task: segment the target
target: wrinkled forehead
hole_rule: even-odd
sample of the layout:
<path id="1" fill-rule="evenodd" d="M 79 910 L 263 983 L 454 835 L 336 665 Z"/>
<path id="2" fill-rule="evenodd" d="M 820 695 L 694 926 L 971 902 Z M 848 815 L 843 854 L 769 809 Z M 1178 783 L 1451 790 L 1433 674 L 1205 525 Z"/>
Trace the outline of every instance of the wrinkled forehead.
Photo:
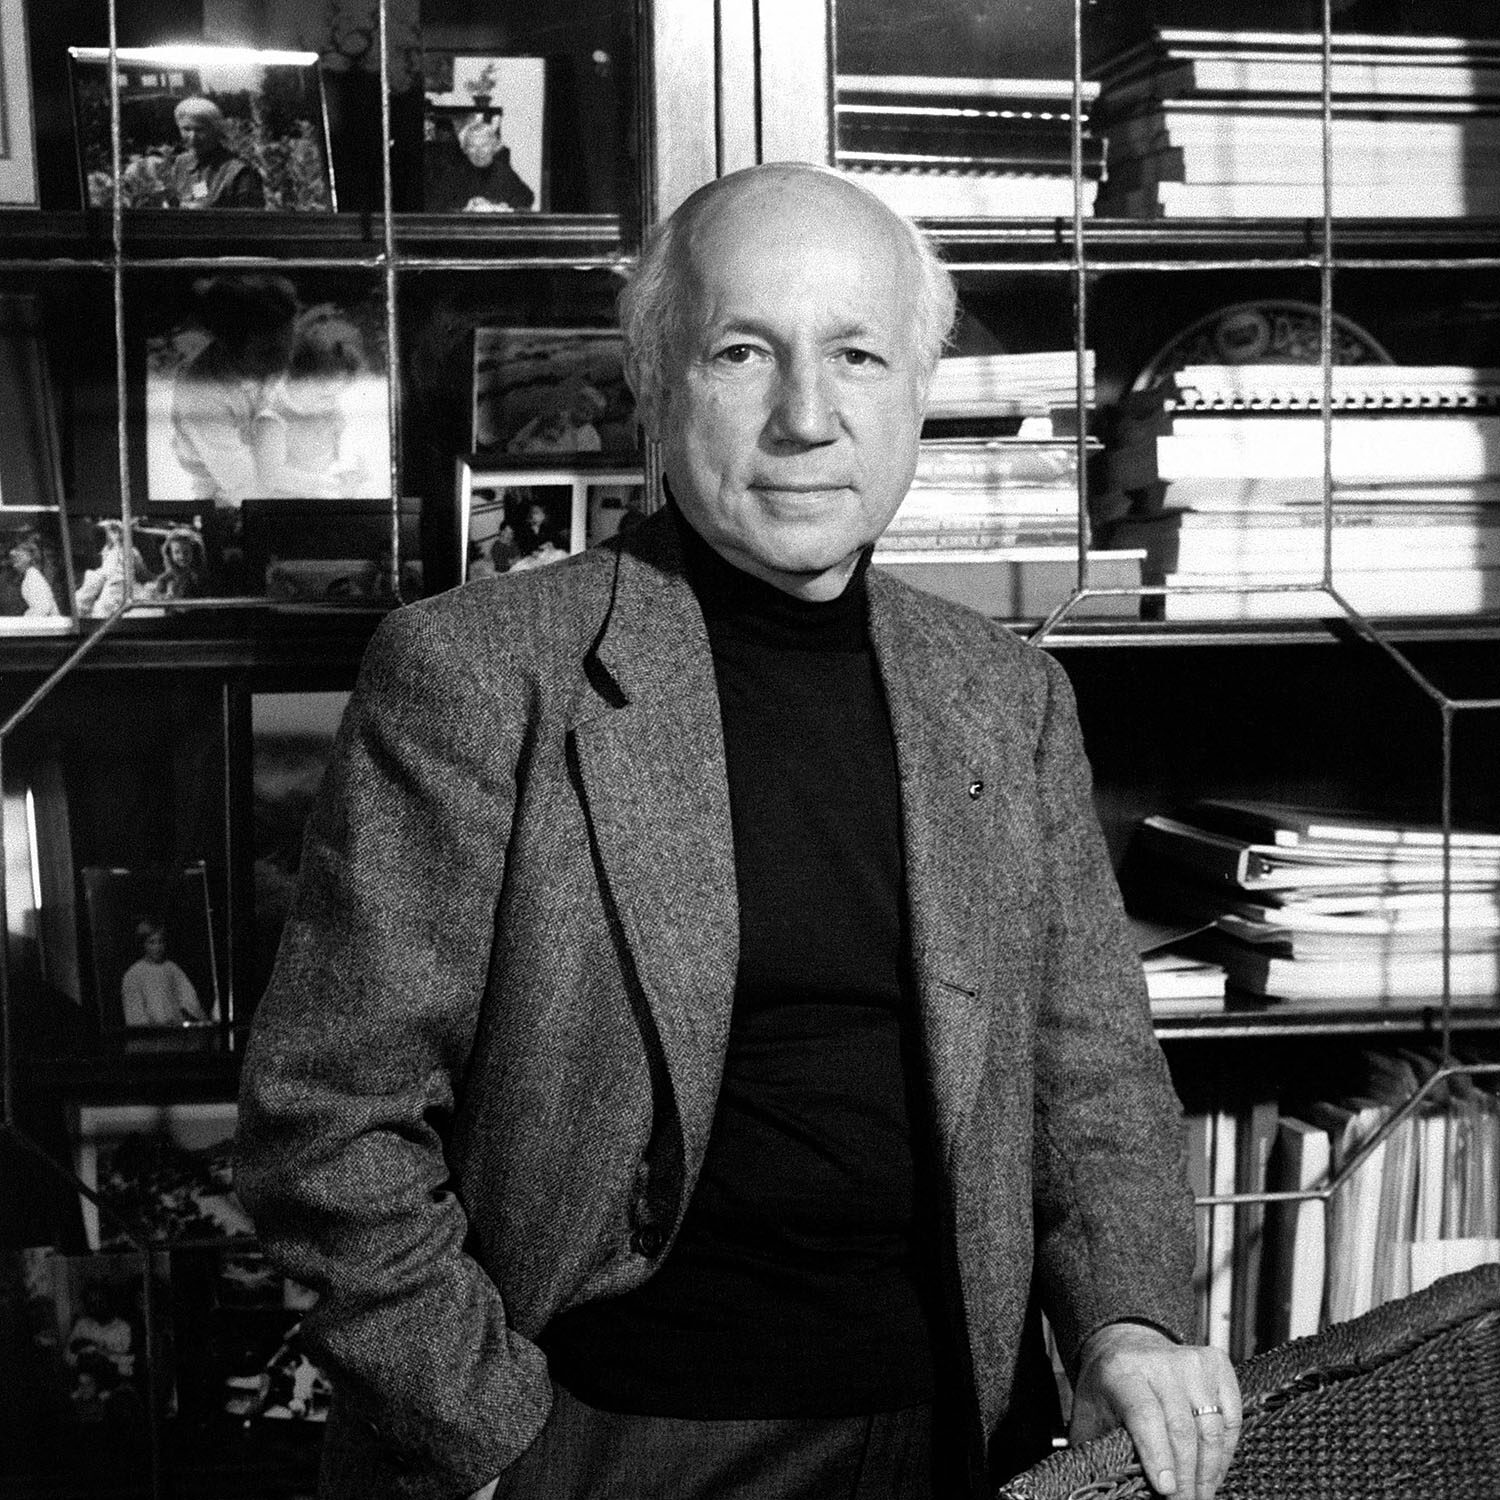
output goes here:
<path id="1" fill-rule="evenodd" d="M 916 252 L 903 225 L 877 200 L 833 174 L 795 173 L 769 174 L 747 180 L 723 179 L 726 186 L 697 204 L 683 235 L 682 282 L 692 323 L 701 324 L 748 271 L 765 271 L 772 280 L 784 269 L 789 276 L 812 269 L 826 274 L 829 299 L 851 303 L 877 297 L 887 319 L 907 322 L 912 316 L 912 292 L 920 273 Z"/>

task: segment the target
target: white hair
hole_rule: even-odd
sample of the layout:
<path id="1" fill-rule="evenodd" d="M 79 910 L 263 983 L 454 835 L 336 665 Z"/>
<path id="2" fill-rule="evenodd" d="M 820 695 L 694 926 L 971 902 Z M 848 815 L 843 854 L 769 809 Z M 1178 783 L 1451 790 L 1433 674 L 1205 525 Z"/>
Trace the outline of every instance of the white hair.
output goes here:
<path id="1" fill-rule="evenodd" d="M 751 167 L 719 179 L 697 190 L 647 235 L 636 267 L 618 298 L 618 312 L 623 335 L 626 374 L 641 410 L 650 411 L 659 400 L 673 358 L 693 334 L 688 279 L 689 249 L 696 224 L 725 185 L 753 174 L 810 173 L 833 178 L 861 194 L 898 228 L 913 252 L 918 273 L 912 309 L 912 346 L 926 373 L 932 373 L 949 339 L 958 302 L 952 276 L 920 229 L 863 185 L 830 167 L 807 163 L 780 162 Z"/>

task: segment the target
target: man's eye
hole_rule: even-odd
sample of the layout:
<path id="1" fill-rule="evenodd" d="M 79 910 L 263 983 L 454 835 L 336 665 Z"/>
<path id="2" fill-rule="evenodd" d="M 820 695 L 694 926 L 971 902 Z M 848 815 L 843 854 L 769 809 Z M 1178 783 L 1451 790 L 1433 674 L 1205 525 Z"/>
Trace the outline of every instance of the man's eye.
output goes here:
<path id="1" fill-rule="evenodd" d="M 841 351 L 840 356 L 845 363 L 856 368 L 874 366 L 882 363 L 880 357 L 871 351 L 859 348 L 847 348 Z"/>
<path id="2" fill-rule="evenodd" d="M 756 347 L 748 344 L 736 344 L 727 346 L 716 353 L 715 358 L 717 362 L 733 365 L 743 365 L 749 363 L 755 356 L 757 352 Z"/>

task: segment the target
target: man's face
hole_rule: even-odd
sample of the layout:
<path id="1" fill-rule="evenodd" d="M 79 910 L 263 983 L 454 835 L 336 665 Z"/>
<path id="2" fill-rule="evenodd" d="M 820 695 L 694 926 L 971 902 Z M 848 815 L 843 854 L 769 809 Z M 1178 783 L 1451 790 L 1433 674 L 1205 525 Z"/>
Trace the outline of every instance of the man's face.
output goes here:
<path id="1" fill-rule="evenodd" d="M 676 351 L 658 409 L 645 417 L 663 446 L 664 467 L 677 502 L 695 529 L 728 561 L 788 592 L 815 599 L 835 597 L 845 585 L 861 550 L 881 535 L 908 489 L 915 466 L 928 373 L 912 345 L 912 286 L 919 273 L 913 251 L 879 207 L 836 180 L 788 174 L 728 188 L 694 229 L 689 279 L 691 315 L 687 347 Z"/>

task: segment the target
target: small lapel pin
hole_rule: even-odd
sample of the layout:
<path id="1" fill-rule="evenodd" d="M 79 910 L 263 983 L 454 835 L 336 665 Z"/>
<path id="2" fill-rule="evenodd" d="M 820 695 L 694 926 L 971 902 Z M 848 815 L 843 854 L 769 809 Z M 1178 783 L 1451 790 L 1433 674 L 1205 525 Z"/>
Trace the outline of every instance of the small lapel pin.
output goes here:
<path id="1" fill-rule="evenodd" d="M 985 785 L 983 779 L 974 779 L 969 783 L 967 788 L 968 796 L 972 799 L 978 799 L 983 793 Z"/>

